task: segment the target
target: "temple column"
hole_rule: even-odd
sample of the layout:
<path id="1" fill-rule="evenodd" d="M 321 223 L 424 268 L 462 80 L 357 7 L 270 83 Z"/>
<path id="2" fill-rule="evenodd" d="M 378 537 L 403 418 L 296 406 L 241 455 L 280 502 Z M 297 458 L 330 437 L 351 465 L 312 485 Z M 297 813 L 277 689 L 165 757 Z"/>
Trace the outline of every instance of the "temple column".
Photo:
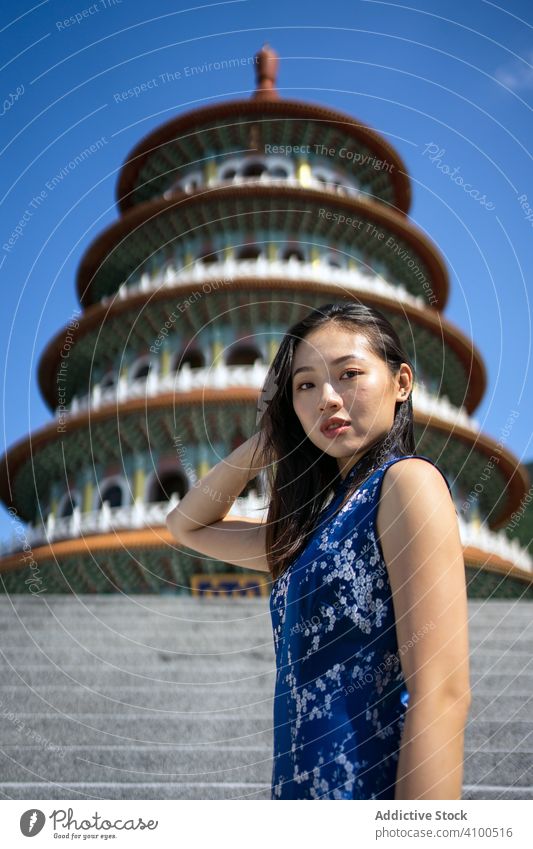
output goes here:
<path id="1" fill-rule="evenodd" d="M 303 186 L 308 186 L 312 184 L 312 175 L 311 168 L 309 164 L 306 160 L 301 159 L 297 161 L 296 170 L 296 176 L 299 183 Z"/>
<path id="2" fill-rule="evenodd" d="M 82 498 L 82 512 L 85 513 L 91 512 L 93 508 L 93 498 L 94 488 L 92 479 L 87 479 L 83 485 Z"/>
<path id="3" fill-rule="evenodd" d="M 212 351 L 212 365 L 215 367 L 223 365 L 224 353 L 224 346 L 222 338 L 221 338 L 219 329 L 215 328 L 211 347 Z"/>
<path id="4" fill-rule="evenodd" d="M 278 244 L 271 242 L 269 242 L 266 247 L 266 252 L 267 258 L 269 262 L 275 262 L 278 258 Z"/>
<path id="5" fill-rule="evenodd" d="M 167 376 L 170 372 L 171 353 L 167 343 L 166 339 L 161 348 L 160 357 L 160 367 L 159 372 L 161 377 Z"/>
<path id="6" fill-rule="evenodd" d="M 216 163 L 214 159 L 209 159 L 204 166 L 204 180 L 206 186 L 212 185 L 216 180 L 217 172 L 217 167 Z"/>
<path id="7" fill-rule="evenodd" d="M 310 260 L 312 265 L 315 266 L 320 264 L 320 249 L 317 245 L 312 245 L 310 249 Z"/>

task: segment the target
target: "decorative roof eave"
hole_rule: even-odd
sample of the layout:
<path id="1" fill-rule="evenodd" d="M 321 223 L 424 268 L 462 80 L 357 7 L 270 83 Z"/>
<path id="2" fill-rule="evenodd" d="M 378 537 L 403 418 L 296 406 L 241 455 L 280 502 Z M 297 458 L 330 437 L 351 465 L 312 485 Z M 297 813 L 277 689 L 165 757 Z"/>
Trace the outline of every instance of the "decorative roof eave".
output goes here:
<path id="1" fill-rule="evenodd" d="M 93 557 L 96 552 L 111 551 L 122 549 L 132 550 L 134 549 L 159 548 L 163 551 L 168 546 L 174 547 L 177 543 L 166 526 L 153 526 L 139 530 L 122 530 L 107 534 L 85 536 L 81 538 L 65 540 L 37 547 L 32 552 L 33 562 L 42 564 L 48 561 L 55 563 L 61 558 L 70 556 Z M 484 571 L 489 571 L 504 577 L 515 578 L 529 585 L 533 585 L 533 576 L 527 571 L 507 561 L 498 554 L 486 552 L 472 546 L 465 546 L 463 552 L 466 568 L 478 567 Z M 27 564 L 21 557 L 21 551 L 0 558 L 0 573 L 4 574 L 13 570 L 26 568 Z"/>
<path id="2" fill-rule="evenodd" d="M 419 309 L 407 303 L 400 303 L 383 295 L 364 292 L 360 295 L 360 299 L 378 308 L 383 307 L 399 312 L 443 338 L 443 345 L 449 346 L 463 363 L 468 384 L 464 405 L 468 413 L 472 414 L 478 406 L 485 394 L 487 383 L 487 376 L 483 359 L 473 344 L 461 330 L 440 314 L 426 309 Z M 156 291 L 141 292 L 129 295 L 125 300 L 115 296 L 111 302 L 106 304 L 97 303 L 88 308 L 79 319 L 80 325 L 77 330 L 77 339 L 101 325 L 103 320 L 107 321 L 131 311 L 135 313 L 148 302 L 171 298 L 178 294 L 186 296 L 199 288 L 196 281 L 187 284 L 161 288 Z M 53 411 L 55 403 L 55 379 L 59 365 L 61 349 L 64 343 L 65 331 L 63 328 L 51 339 L 41 356 L 38 369 L 38 381 L 43 398 Z M 291 288 L 323 293 L 325 300 L 330 296 L 359 298 L 357 293 L 348 292 L 337 285 L 321 284 L 303 279 L 291 283 Z M 231 288 L 269 291 L 287 288 L 287 279 L 272 279 L 244 278 L 235 278 Z"/>
<path id="3" fill-rule="evenodd" d="M 488 552 L 472 545 L 464 546 L 464 553 L 465 565 L 470 568 L 478 568 L 484 571 L 491 571 L 497 574 L 507 577 L 515 577 L 533 584 L 533 574 L 525 569 L 511 563 L 500 555 L 494 552 Z"/>
<path id="4" fill-rule="evenodd" d="M 98 551 L 106 551 L 128 547 L 137 547 L 142 548 L 162 546 L 163 543 L 175 544 L 175 540 L 166 527 L 155 526 L 136 530 L 121 530 L 108 534 L 100 534 L 86 535 L 82 538 L 63 540 L 46 545 L 41 545 L 31 550 L 34 562 L 43 562 L 49 560 L 56 562 L 58 558 L 73 555 L 86 555 L 93 554 Z M 21 551 L 0 558 L 0 572 L 5 572 L 13 569 L 26 567 L 27 563 L 21 559 Z"/>
<path id="5" fill-rule="evenodd" d="M 233 117 L 242 121 L 248 117 L 252 120 L 261 117 L 282 118 L 321 121 L 335 125 L 350 138 L 363 143 L 378 154 L 378 158 L 392 164 L 390 178 L 395 190 L 396 199 L 395 206 L 400 214 L 408 214 L 411 202 L 410 178 L 404 161 L 392 146 L 378 133 L 365 124 L 342 112 L 311 103 L 293 100 L 252 98 L 244 100 L 234 100 L 201 107 L 174 118 L 148 134 L 135 146 L 123 164 L 116 188 L 116 200 L 122 214 L 135 205 L 132 199 L 138 176 L 147 159 L 163 145 L 186 134 L 195 129 L 200 132 L 203 125 Z"/>
<path id="6" fill-rule="evenodd" d="M 415 410 L 415 423 L 442 433 L 450 440 L 461 440 L 470 450 L 486 455 L 488 460 L 496 456 L 499 472 L 508 483 L 506 503 L 490 524 L 491 529 L 498 529 L 519 506 L 530 485 L 529 475 L 526 469 L 511 452 L 485 434 L 474 433 L 457 424 L 451 428 L 450 423 L 422 413 Z M 143 412 L 143 421 L 150 411 L 163 408 L 189 407 L 193 405 L 224 404 L 230 402 L 249 402 L 256 406 L 259 393 L 254 389 L 243 387 L 222 389 L 198 389 L 179 394 L 167 393 L 151 398 L 132 399 L 121 404 L 120 411 L 123 417 L 130 413 Z M 8 506 L 15 506 L 11 496 L 10 479 L 14 480 L 20 467 L 31 456 L 35 459 L 38 449 L 58 439 L 57 422 L 53 421 L 15 444 L 0 458 L 0 499 Z M 97 410 L 85 410 L 69 417 L 66 426 L 69 432 L 95 426 L 98 422 L 118 417 L 116 407 L 110 407 Z"/>
<path id="7" fill-rule="evenodd" d="M 254 198 L 269 197 L 304 202 L 311 207 L 320 204 L 329 210 L 337 208 L 353 215 L 357 213 L 389 228 L 394 233 L 411 244 L 416 252 L 427 266 L 430 272 L 436 304 L 429 302 L 427 307 L 439 311 L 443 310 L 447 302 L 449 286 L 448 274 L 444 259 L 435 243 L 420 229 L 408 219 L 383 204 L 366 199 L 333 195 L 323 190 L 300 187 L 296 189 L 291 187 L 254 184 L 250 185 L 213 187 L 189 195 L 181 194 L 166 199 L 161 198 L 140 204 L 107 228 L 90 244 L 81 260 L 77 275 L 77 290 L 80 303 L 86 308 L 92 301 L 90 295 L 91 283 L 105 259 L 123 240 L 143 225 L 168 212 L 179 211 L 180 207 L 199 206 L 207 211 L 211 200 L 218 203 L 230 200 L 238 201 L 250 197 Z"/>

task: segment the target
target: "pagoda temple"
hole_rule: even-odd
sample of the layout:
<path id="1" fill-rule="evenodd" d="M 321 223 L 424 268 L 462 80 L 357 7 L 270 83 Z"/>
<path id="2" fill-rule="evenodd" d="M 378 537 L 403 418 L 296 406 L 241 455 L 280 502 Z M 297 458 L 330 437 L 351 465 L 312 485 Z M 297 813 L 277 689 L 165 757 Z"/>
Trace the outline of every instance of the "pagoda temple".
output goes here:
<path id="1" fill-rule="evenodd" d="M 268 581 L 260 575 L 191 553 L 172 540 L 164 517 L 195 481 L 256 430 L 257 404 L 269 365 L 287 328 L 317 306 L 335 300 L 355 299 L 380 309 L 393 324 L 415 366 L 413 397 L 417 451 L 435 460 L 450 483 L 459 518 L 470 597 L 533 597 L 533 561 L 527 550 L 504 529 L 531 487 L 529 473 L 501 440 L 482 433 L 474 416 L 488 385 L 483 359 L 469 338 L 444 316 L 449 290 L 448 272 L 440 249 L 410 220 L 411 186 L 406 166 L 393 146 L 359 119 L 314 103 L 282 98 L 276 87 L 278 57 L 267 44 L 255 55 L 256 89 L 249 99 L 223 101 L 181 114 L 149 133 L 126 158 L 117 183 L 118 219 L 95 239 L 82 257 L 76 277 L 80 311 L 46 346 L 37 369 L 40 389 L 53 417 L 48 424 L 11 447 L 1 459 L 0 494 L 13 519 L 13 534 L 1 545 L 0 568 L 3 592 L 146 593 L 268 593 Z M 265 486 L 261 474 L 247 485 L 230 514 L 266 518 Z"/>

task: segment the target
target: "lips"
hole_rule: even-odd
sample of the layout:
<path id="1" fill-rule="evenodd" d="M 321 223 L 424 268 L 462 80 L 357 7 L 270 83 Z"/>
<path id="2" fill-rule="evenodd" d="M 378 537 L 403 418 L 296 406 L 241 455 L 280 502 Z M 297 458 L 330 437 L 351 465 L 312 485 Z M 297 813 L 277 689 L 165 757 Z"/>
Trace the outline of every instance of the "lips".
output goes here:
<path id="1" fill-rule="evenodd" d="M 333 425 L 338 427 L 350 425 L 350 421 L 339 417 L 331 417 L 321 425 L 320 429 L 322 433 L 326 433 L 329 427 Z"/>

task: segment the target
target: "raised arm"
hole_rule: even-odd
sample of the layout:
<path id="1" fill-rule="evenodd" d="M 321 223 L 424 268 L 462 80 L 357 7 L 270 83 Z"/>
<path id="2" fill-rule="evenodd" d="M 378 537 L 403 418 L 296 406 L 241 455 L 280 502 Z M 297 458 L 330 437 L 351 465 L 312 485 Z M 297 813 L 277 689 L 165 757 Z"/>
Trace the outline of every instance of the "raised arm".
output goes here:
<path id="1" fill-rule="evenodd" d="M 229 510 L 246 485 L 263 467 L 259 450 L 260 433 L 256 433 L 217 464 L 187 492 L 177 505 L 166 517 L 167 528 L 179 543 L 200 553 L 238 566 L 260 571 L 268 571 L 268 563 L 266 555 L 266 526 L 258 521 L 246 518 L 226 518 Z"/>
<path id="2" fill-rule="evenodd" d="M 463 551 L 453 502 L 441 473 L 425 460 L 412 458 L 394 463 L 384 475 L 377 519 L 377 529 L 387 567 L 392 592 L 398 645 L 409 697 L 401 743 L 395 794 L 395 799 L 461 799 L 464 751 L 464 731 L 470 704 L 468 626 L 468 613 Z M 416 641 L 411 638 L 418 633 L 422 635 Z"/>

